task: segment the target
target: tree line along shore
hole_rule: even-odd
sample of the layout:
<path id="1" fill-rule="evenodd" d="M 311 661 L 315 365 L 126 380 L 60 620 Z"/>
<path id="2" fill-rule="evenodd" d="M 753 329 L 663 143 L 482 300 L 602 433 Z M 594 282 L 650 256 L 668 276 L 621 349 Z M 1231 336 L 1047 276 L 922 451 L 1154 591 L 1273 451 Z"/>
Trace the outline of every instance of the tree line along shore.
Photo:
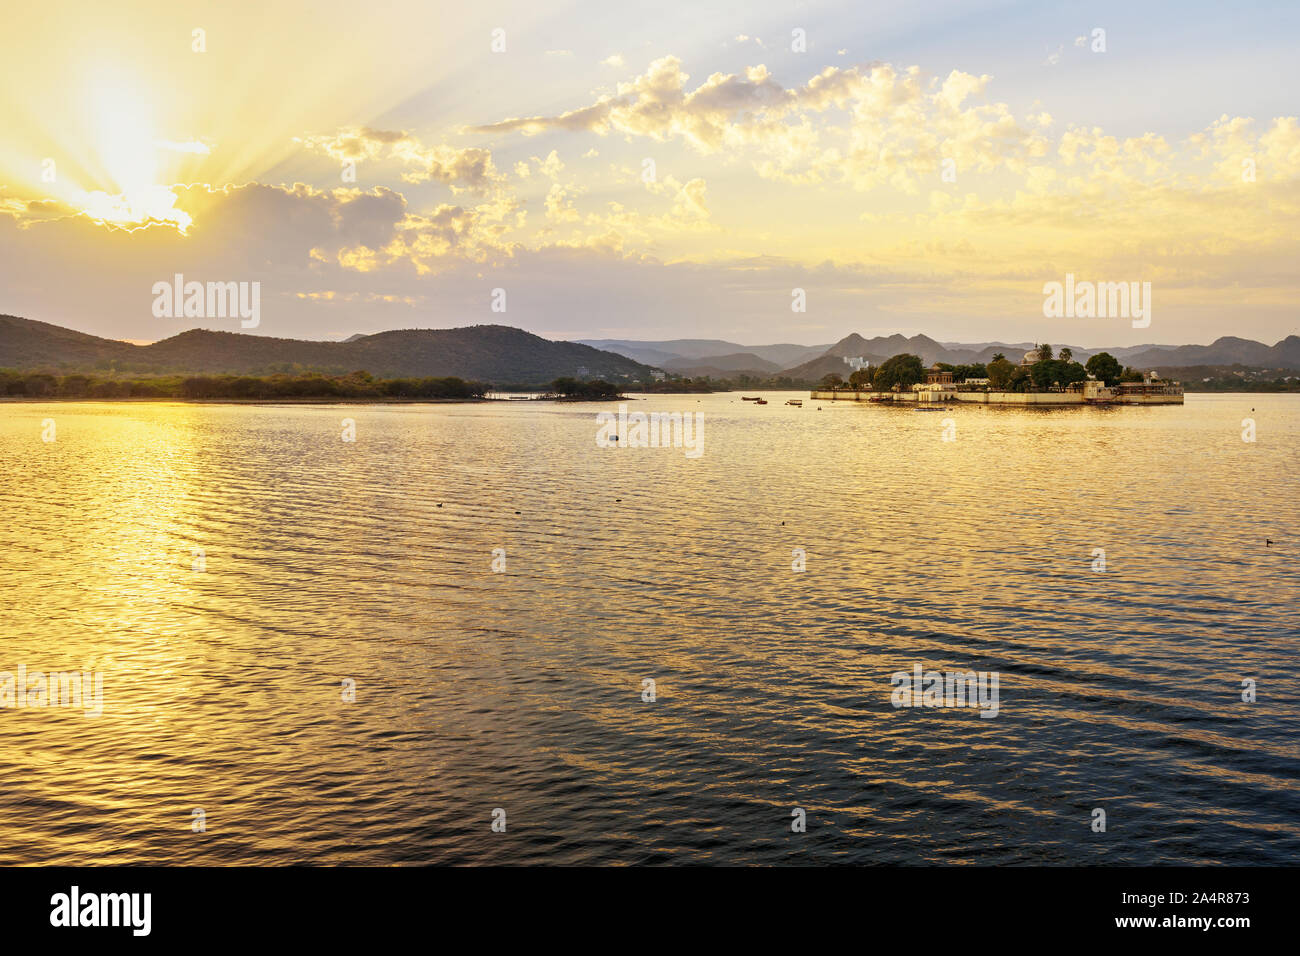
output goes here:
<path id="1" fill-rule="evenodd" d="M 44 400 L 69 399 L 267 400 L 396 400 L 471 400 L 485 397 L 490 386 L 453 377 L 378 379 L 363 371 L 337 376 L 314 374 L 280 374 L 263 376 L 229 375 L 123 377 L 76 373 L 62 374 L 0 370 L 0 394 L 11 399 Z"/>
<path id="2" fill-rule="evenodd" d="M 320 374 L 226 375 L 125 377 L 75 373 L 62 374 L 0 370 L 0 398 L 19 401 L 86 400 L 258 401 L 484 401 L 492 392 L 538 393 L 543 398 L 575 400 L 609 400 L 622 397 L 625 387 L 603 381 L 561 377 L 545 384 L 519 384 L 495 385 L 453 377 L 377 378 L 364 371 L 332 376 Z M 670 383 L 656 391 L 676 391 Z"/>

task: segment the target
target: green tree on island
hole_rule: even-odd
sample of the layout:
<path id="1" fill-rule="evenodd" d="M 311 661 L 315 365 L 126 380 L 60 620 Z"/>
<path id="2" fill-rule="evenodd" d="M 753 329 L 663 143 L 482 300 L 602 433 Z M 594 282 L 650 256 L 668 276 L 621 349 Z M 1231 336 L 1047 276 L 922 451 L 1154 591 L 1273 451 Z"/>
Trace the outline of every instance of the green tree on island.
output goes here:
<path id="1" fill-rule="evenodd" d="M 1082 381 L 1086 378 L 1086 369 L 1078 363 L 1058 359 L 1054 360 L 1043 360 L 1033 364 L 1029 369 L 1030 378 L 1036 388 L 1043 389 L 1057 385 L 1066 387 L 1075 382 Z"/>
<path id="2" fill-rule="evenodd" d="M 947 367 L 953 372 L 953 381 L 959 384 L 970 378 L 988 378 L 987 365 L 973 362 L 973 364 L 965 364 Z"/>
<path id="3" fill-rule="evenodd" d="M 1100 352 L 1088 359 L 1085 367 L 1087 372 L 1108 386 L 1112 387 L 1119 383 L 1122 373 L 1120 362 L 1107 352 Z"/>
<path id="4" fill-rule="evenodd" d="M 1010 383 L 1011 378 L 1017 367 L 1003 356 L 1000 352 L 987 364 L 987 376 L 990 381 L 990 388 L 997 390 L 1005 389 Z"/>
<path id="5" fill-rule="evenodd" d="M 876 371 L 873 378 L 873 384 L 876 390 L 883 391 L 890 390 L 896 385 L 904 389 L 923 380 L 926 375 L 920 357 L 913 354 L 903 353 L 887 359 Z"/>
<path id="6" fill-rule="evenodd" d="M 843 378 L 837 373 L 827 373 L 821 380 L 820 384 L 822 388 L 836 388 L 842 386 L 844 382 Z"/>
<path id="7" fill-rule="evenodd" d="M 860 368 L 851 373 L 849 380 L 849 384 L 856 389 L 863 388 L 870 388 L 872 384 L 872 375 L 871 371 L 865 368 Z"/>
<path id="8" fill-rule="evenodd" d="M 1087 372 L 1083 365 L 1077 362 L 1071 361 L 1059 360 L 1060 367 L 1059 378 L 1062 384 L 1066 386 L 1083 381 L 1087 378 Z"/>

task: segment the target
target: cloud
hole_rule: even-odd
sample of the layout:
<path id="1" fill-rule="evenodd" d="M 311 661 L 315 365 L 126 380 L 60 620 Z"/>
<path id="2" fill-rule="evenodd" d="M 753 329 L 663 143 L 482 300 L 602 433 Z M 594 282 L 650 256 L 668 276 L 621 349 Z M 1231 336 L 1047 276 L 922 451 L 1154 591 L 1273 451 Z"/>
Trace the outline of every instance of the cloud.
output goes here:
<path id="1" fill-rule="evenodd" d="M 552 150 L 544 160 L 536 156 L 532 157 L 532 162 L 537 164 L 538 170 L 541 174 L 552 180 L 556 180 L 565 167 L 564 163 L 560 160 L 556 150 Z"/>
<path id="2" fill-rule="evenodd" d="M 485 133 L 521 132 L 531 136 L 550 129 L 577 131 L 584 130 L 604 135 L 612 131 L 660 140 L 682 137 L 701 151 L 712 152 L 725 147 L 730 132 L 745 122 L 732 120 L 739 111 L 748 110 L 775 116 L 794 106 L 800 93 L 782 89 L 762 65 L 749 68 L 741 75 L 715 73 L 693 91 L 684 89 L 689 76 L 681 70 L 681 61 L 671 56 L 652 61 L 644 74 L 618 85 L 616 94 L 559 115 L 515 118 L 472 128 L 472 132 Z"/>
<path id="3" fill-rule="evenodd" d="M 464 188 L 483 194 L 500 183 L 502 178 L 494 166 L 490 150 L 478 147 L 456 147 L 444 143 L 426 145 L 409 132 L 397 130 L 381 130 L 362 127 L 339 130 L 332 135 L 299 137 L 298 141 L 308 150 L 321 152 L 341 162 L 394 160 L 406 166 L 401 178 L 410 183 L 437 182 L 455 189 Z"/>
<path id="4" fill-rule="evenodd" d="M 478 192 L 483 192 L 502 180 L 493 164 L 490 150 L 475 147 L 457 148 L 442 144 L 430 147 L 422 147 L 404 143 L 398 150 L 397 155 L 416 168 L 403 174 L 402 179 L 413 184 L 432 181 L 455 187 L 462 186 Z"/>
<path id="5" fill-rule="evenodd" d="M 756 169 L 767 178 L 793 183 L 843 182 L 861 190 L 887 183 L 914 193 L 918 178 L 935 172 L 942 158 L 951 158 L 964 167 L 991 170 L 1003 166 L 1023 170 L 1025 161 L 1046 151 L 1048 142 L 1030 124 L 1018 124 L 1004 103 L 967 103 L 983 94 L 992 77 L 953 71 L 940 83 L 937 78 L 927 81 L 917 66 L 903 70 L 881 63 L 826 68 L 799 87 L 784 88 L 761 63 L 738 73 L 714 73 L 691 89 L 679 58 L 668 56 L 653 61 L 644 73 L 594 102 L 556 115 L 514 118 L 473 128 L 473 132 L 538 134 L 548 130 L 584 131 L 603 136 L 615 133 L 662 142 L 678 139 L 701 154 L 754 152 Z"/>
<path id="6" fill-rule="evenodd" d="M 323 152 L 340 162 L 369 160 L 382 156 L 391 146 L 408 140 L 410 134 L 404 131 L 377 130 L 366 127 L 341 130 L 328 136 L 312 136 L 300 137 L 295 140 L 309 150 Z"/>
<path id="7" fill-rule="evenodd" d="M 558 222 L 576 222 L 579 217 L 574 207 L 573 202 L 576 195 L 581 192 L 580 188 L 573 185 L 564 186 L 557 182 L 552 184 L 545 199 L 545 212 L 548 219 Z"/>

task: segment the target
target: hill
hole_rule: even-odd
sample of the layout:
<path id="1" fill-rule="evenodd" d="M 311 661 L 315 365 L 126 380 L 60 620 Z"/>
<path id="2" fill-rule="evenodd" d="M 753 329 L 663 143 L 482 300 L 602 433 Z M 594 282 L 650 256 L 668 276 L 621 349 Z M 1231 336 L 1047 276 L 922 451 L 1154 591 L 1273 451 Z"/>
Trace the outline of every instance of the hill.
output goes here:
<path id="1" fill-rule="evenodd" d="M 137 347 L 125 342 L 105 339 L 42 322 L 0 314 L 0 367 L 16 369 L 106 367 L 105 363 L 125 362 L 133 356 Z"/>
<path id="2" fill-rule="evenodd" d="M 686 339 L 656 341 L 606 340 L 581 340 L 583 344 L 615 352 L 645 363 L 665 368 L 678 365 L 685 360 L 727 369 L 728 364 L 715 361 L 720 357 L 742 355 L 754 357 L 745 367 L 753 369 L 765 368 L 769 362 L 775 370 L 822 355 L 829 346 L 810 346 L 784 343 L 771 345 L 747 346 L 722 340 Z"/>
<path id="3" fill-rule="evenodd" d="M 194 329 L 145 346 L 103 339 L 45 323 L 11 316 L 0 316 L 0 368 L 24 370 L 117 372 L 139 374 L 238 374 L 251 375 L 311 371 L 337 375 L 363 369 L 378 377 L 457 377 L 485 382 L 544 383 L 559 377 L 585 375 L 615 381 L 650 380 L 650 367 L 620 355 L 573 342 L 553 341 L 508 326 L 486 325 L 452 329 L 417 329 L 382 332 L 342 342 L 320 342 Z"/>
<path id="4" fill-rule="evenodd" d="M 1220 337 L 1208 346 L 1188 345 L 1173 347 L 1155 347 L 1129 357 L 1125 362 L 1136 367 L 1232 366 L 1237 365 L 1271 368 L 1300 369 L 1300 336 L 1292 335 L 1270 346 L 1251 340 L 1230 336 Z"/>
<path id="5" fill-rule="evenodd" d="M 845 361 L 845 356 L 828 353 L 779 373 L 798 381 L 818 382 L 826 375 L 832 373 L 838 374 L 847 380 L 853 370 Z M 855 352 L 851 357 L 862 357 L 874 366 L 880 364 L 886 358 L 870 353 Z"/>
<path id="6" fill-rule="evenodd" d="M 750 353 L 740 352 L 700 359 L 688 359 L 678 358 L 664 363 L 662 367 L 670 371 L 688 375 L 698 374 L 695 370 L 706 367 L 718 370 L 757 373 L 772 373 L 780 370 L 781 366 L 776 363 L 766 361 Z"/>
<path id="7" fill-rule="evenodd" d="M 954 364 L 986 363 L 1000 352 L 1013 362 L 1019 362 L 1032 345 L 1025 343 L 1010 345 L 998 342 L 973 344 L 940 343 L 924 335 L 908 337 L 898 334 L 867 339 L 854 332 L 832 346 L 821 356 L 786 370 L 781 374 L 803 380 L 818 380 L 827 373 L 836 372 L 848 378 L 849 368 L 842 360 L 846 357 L 862 357 L 875 365 L 896 354 L 909 353 L 918 355 L 927 366 L 935 362 Z M 1210 345 L 1161 346 L 1149 345 L 1099 349 L 1070 346 L 1075 360 L 1083 362 L 1100 351 L 1108 351 L 1126 365 L 1140 369 L 1161 369 L 1209 366 L 1223 367 L 1232 366 L 1268 369 L 1300 369 L 1300 337 L 1292 335 L 1270 347 L 1255 341 L 1232 337 L 1222 337 Z M 1063 343 L 1053 343 L 1054 350 L 1059 351 Z"/>

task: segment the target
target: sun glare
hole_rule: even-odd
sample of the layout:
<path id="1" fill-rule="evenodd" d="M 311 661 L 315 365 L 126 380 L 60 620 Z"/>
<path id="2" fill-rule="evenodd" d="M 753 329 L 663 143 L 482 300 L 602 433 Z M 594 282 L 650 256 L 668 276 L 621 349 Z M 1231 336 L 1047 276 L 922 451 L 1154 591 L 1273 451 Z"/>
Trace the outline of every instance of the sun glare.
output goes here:
<path id="1" fill-rule="evenodd" d="M 152 185 L 156 182 L 158 167 L 155 143 L 157 139 L 148 105 L 144 99 L 136 94 L 120 78 L 109 75 L 101 78 L 93 93 L 96 145 L 98 156 L 115 187 L 124 192 Z"/>
<path id="2" fill-rule="evenodd" d="M 143 224 L 153 221 L 173 224 L 183 234 L 193 221 L 188 213 L 175 207 L 177 197 L 170 187 L 162 184 L 160 154 L 167 150 L 191 153 L 207 152 L 201 144 L 173 144 L 158 137 L 148 99 L 136 92 L 119 71 L 105 70 L 96 75 L 91 101 L 94 115 L 94 155 L 103 188 L 93 189 L 73 188 L 68 200 L 92 219 L 119 225 Z"/>

